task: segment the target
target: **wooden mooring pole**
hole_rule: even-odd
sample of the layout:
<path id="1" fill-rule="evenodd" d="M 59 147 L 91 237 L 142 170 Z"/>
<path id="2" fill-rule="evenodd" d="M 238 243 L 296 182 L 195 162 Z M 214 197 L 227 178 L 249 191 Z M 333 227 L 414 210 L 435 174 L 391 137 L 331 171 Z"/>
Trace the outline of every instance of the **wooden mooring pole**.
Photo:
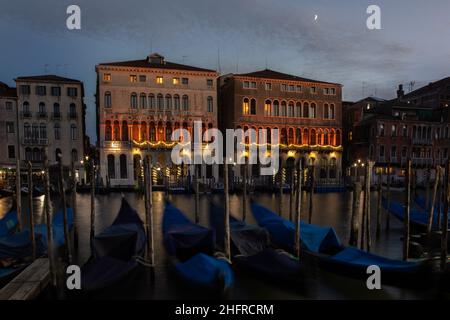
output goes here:
<path id="1" fill-rule="evenodd" d="M 282 170 L 282 165 L 280 161 L 279 176 L 279 208 L 278 213 L 279 211 L 279 216 L 282 216 L 283 208 L 283 186 L 284 182 Z"/>
<path id="2" fill-rule="evenodd" d="M 377 218 L 376 235 L 377 241 L 380 237 L 381 233 L 381 227 L 382 229 L 381 222 L 382 202 L 382 168 L 379 168 L 378 177 L 378 189 L 377 208 Z"/>
<path id="3" fill-rule="evenodd" d="M 74 244 L 75 252 L 77 251 L 78 247 L 78 237 L 77 222 L 76 217 L 77 219 L 77 202 L 76 204 L 77 183 L 75 175 L 75 165 L 73 161 L 71 163 L 71 173 L 72 187 L 71 194 L 73 218 L 73 226 L 74 240 Z"/>
<path id="4" fill-rule="evenodd" d="M 247 161 L 247 157 L 245 157 L 244 161 L 245 161 L 244 165 L 243 184 L 243 211 L 242 218 L 244 222 L 246 220 L 247 210 L 247 188 L 248 170 Z"/>
<path id="5" fill-rule="evenodd" d="M 93 242 L 95 234 L 95 163 L 93 158 L 91 161 L 91 188 L 90 209 L 90 244 L 91 252 L 93 255 Z"/>
<path id="6" fill-rule="evenodd" d="M 446 270 L 447 261 L 448 245 L 448 232 L 449 212 L 448 214 L 450 199 L 450 161 L 447 161 L 446 166 L 446 171 L 444 187 L 445 192 L 444 205 L 444 209 L 442 223 L 441 251 L 441 270 L 444 271 Z"/>
<path id="7" fill-rule="evenodd" d="M 390 227 L 390 215 L 389 211 L 390 203 L 390 196 L 391 198 L 390 191 L 390 185 L 391 181 L 390 172 L 390 163 L 388 163 L 387 172 L 387 178 L 386 187 L 387 187 L 386 191 L 386 195 L 387 209 L 385 210 L 386 212 L 386 231 L 389 231 Z"/>
<path id="8" fill-rule="evenodd" d="M 57 287 L 56 271 L 54 259 L 53 248 L 53 244 L 52 211 L 52 206 L 50 196 L 50 185 L 49 168 L 47 156 L 44 161 L 44 174 L 45 196 L 44 205 L 46 225 L 47 241 L 47 252 L 49 261 L 49 265 L 51 281 L 53 287 Z"/>
<path id="9" fill-rule="evenodd" d="M 58 174 L 59 182 L 59 188 L 61 199 L 61 204 L 63 212 L 63 220 L 64 236 L 67 262 L 71 265 L 72 260 L 71 247 L 69 229 L 68 224 L 67 207 L 65 190 L 64 181 L 63 171 L 62 156 L 60 156 L 59 161 L 59 176 Z"/>
<path id="10" fill-rule="evenodd" d="M 30 192 L 28 197 L 29 213 L 29 219 L 30 235 L 30 239 L 32 247 L 32 260 L 34 261 L 36 258 L 36 243 L 35 239 L 34 222 L 33 201 L 33 197 L 31 193 Z M 32 165 L 30 161 L 29 160 L 27 164 L 28 168 L 28 184 L 29 190 L 33 190 L 32 166 Z"/>
<path id="11" fill-rule="evenodd" d="M 21 191 L 21 178 L 20 161 L 19 157 L 16 157 L 16 203 L 17 209 L 16 207 L 17 217 L 17 227 L 20 232 L 22 229 L 22 205 L 21 200 L 22 202 Z M 29 189 L 29 196 L 32 197 L 32 190 Z"/>
<path id="12" fill-rule="evenodd" d="M 293 208 L 294 204 L 295 196 L 295 162 L 294 160 L 294 164 L 291 169 L 290 186 L 289 208 L 289 221 L 293 221 L 293 214 L 295 209 Z"/>
<path id="13" fill-rule="evenodd" d="M 194 173 L 195 187 L 195 212 L 194 210 L 195 218 L 195 222 L 198 223 L 199 221 L 199 184 L 198 169 L 197 165 L 194 164 L 194 169 L 195 175 Z"/>
<path id="14" fill-rule="evenodd" d="M 411 188 L 411 182 L 412 168 L 411 159 L 408 159 L 407 163 L 406 176 L 406 193 L 405 197 L 404 220 L 404 225 L 403 248 L 403 260 L 408 260 L 409 256 L 409 251 L 410 229 L 410 210 Z"/>
<path id="15" fill-rule="evenodd" d="M 302 192 L 302 163 L 301 158 L 299 158 L 298 171 L 297 192 L 297 207 L 295 213 L 296 228 L 295 237 L 295 246 L 297 257 L 300 258 L 301 250 L 300 231 L 301 233 L 301 214 Z"/>
<path id="16" fill-rule="evenodd" d="M 223 174 L 224 176 L 224 202 L 225 200 L 224 207 L 225 211 L 224 218 L 224 253 L 226 257 L 229 261 L 231 261 L 231 257 L 230 236 L 230 231 L 229 218 L 230 214 L 229 201 L 229 188 L 228 165 L 227 160 L 225 157 L 223 166 L 224 166 Z"/>
<path id="17" fill-rule="evenodd" d="M 360 211 L 360 199 L 362 188 L 361 184 L 359 181 L 355 181 L 353 190 L 352 211 L 350 233 L 349 244 L 352 246 L 358 246 L 360 223 L 361 218 Z"/>
<path id="18" fill-rule="evenodd" d="M 314 159 L 312 162 L 312 165 L 310 169 L 311 170 L 310 177 L 310 186 L 309 203 L 308 222 L 310 224 L 312 223 L 313 205 L 313 197 L 315 186 L 315 170 Z"/>
<path id="19" fill-rule="evenodd" d="M 152 210 L 153 206 L 152 195 L 152 190 L 151 167 L 151 163 L 148 155 L 144 159 L 144 185 L 145 207 L 145 226 L 147 237 L 147 258 L 149 261 L 150 265 L 154 266 L 154 247 L 153 224 L 153 215 Z"/>
<path id="20" fill-rule="evenodd" d="M 373 161 L 367 161 L 366 170 L 367 171 L 366 176 L 367 177 L 366 182 L 366 195 L 367 199 L 366 204 L 366 245 L 367 251 L 370 252 L 372 243 L 371 222 L 371 182 L 372 174 L 374 163 Z"/>
<path id="21" fill-rule="evenodd" d="M 433 225 L 435 206 L 437 193 L 438 189 L 438 185 L 440 184 L 441 174 L 441 168 L 440 166 L 436 166 L 435 175 L 435 179 L 433 187 L 432 195 L 431 200 L 431 204 L 429 209 L 429 213 L 427 227 L 427 232 L 428 238 L 431 234 Z"/>

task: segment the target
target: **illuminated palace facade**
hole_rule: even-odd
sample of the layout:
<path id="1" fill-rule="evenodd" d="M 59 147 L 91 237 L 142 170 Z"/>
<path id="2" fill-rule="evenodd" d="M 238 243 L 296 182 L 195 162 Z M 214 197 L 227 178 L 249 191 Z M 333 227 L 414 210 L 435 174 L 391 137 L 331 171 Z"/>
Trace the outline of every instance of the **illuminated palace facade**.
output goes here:
<path id="1" fill-rule="evenodd" d="M 342 150 L 341 142 L 342 124 L 341 114 L 342 100 L 341 96 L 342 86 L 338 84 L 307 79 L 266 69 L 261 71 L 244 74 L 232 74 L 222 76 L 219 81 L 219 125 L 221 129 L 230 128 L 254 129 L 279 130 L 279 141 L 271 141 L 272 144 L 280 142 L 280 162 L 282 166 L 282 172 L 286 177 L 285 181 L 289 182 L 292 168 L 301 160 L 307 172 L 314 165 L 316 182 L 320 184 L 335 184 L 340 183 Z M 260 179 L 260 166 L 256 164 L 248 167 L 249 176 L 256 180 Z M 235 175 L 240 176 L 244 172 L 236 166 Z"/>
<path id="2" fill-rule="evenodd" d="M 136 186 L 142 177 L 141 164 L 145 156 L 149 156 L 153 165 L 152 178 L 155 185 L 164 185 L 177 183 L 195 172 L 187 165 L 178 166 L 172 163 L 171 150 L 176 143 L 171 138 L 173 130 L 180 128 L 186 129 L 192 134 L 194 121 L 202 121 L 204 130 L 217 127 L 217 92 L 216 83 L 218 75 L 217 71 L 169 62 L 161 55 L 152 54 L 143 60 L 103 63 L 96 66 L 97 78 L 97 133 L 100 152 L 100 172 L 103 182 L 113 186 Z M 209 183 L 218 178 L 218 167 L 202 165 L 197 167 L 202 183 Z"/>

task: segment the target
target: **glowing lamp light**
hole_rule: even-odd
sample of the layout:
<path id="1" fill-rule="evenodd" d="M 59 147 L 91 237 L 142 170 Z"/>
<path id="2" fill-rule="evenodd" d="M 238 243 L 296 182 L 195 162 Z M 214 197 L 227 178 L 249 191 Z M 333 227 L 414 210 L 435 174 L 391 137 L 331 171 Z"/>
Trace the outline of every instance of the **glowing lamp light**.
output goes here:
<path id="1" fill-rule="evenodd" d="M 294 150 L 290 150 L 289 152 L 288 150 L 288 157 L 294 157 L 296 153 Z"/>

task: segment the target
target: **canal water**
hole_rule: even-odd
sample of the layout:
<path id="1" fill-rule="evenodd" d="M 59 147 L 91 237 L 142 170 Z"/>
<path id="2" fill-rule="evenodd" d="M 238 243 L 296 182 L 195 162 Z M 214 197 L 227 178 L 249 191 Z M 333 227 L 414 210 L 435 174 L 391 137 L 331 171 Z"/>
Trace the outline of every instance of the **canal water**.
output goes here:
<path id="1" fill-rule="evenodd" d="M 382 290 L 367 290 L 366 280 L 359 280 L 337 275 L 321 270 L 307 273 L 306 287 L 296 289 L 286 288 L 281 284 L 270 282 L 253 275 L 237 273 L 235 284 L 227 298 L 234 299 L 431 299 L 437 295 L 433 290 L 420 290 L 402 289 L 382 284 Z M 100 293 L 90 298 L 109 299 L 201 299 L 210 298 L 183 285 L 170 270 L 168 257 L 162 243 L 161 227 L 165 194 L 161 192 L 153 192 L 153 206 L 155 229 L 155 250 L 156 266 L 152 277 L 145 268 L 122 284 L 119 288 Z M 343 242 L 348 243 L 351 212 L 352 192 L 341 193 L 315 194 L 313 200 L 313 224 L 333 226 Z M 373 252 L 390 258 L 401 259 L 402 253 L 402 245 L 401 238 L 403 230 L 402 223 L 391 217 L 391 227 L 389 233 L 384 230 L 379 240 L 375 239 L 376 213 L 376 192 L 373 192 L 372 202 Z M 77 254 L 77 262 L 81 265 L 89 258 L 90 194 L 77 194 L 77 215 L 75 220 L 79 236 L 79 246 Z M 111 193 L 107 195 L 95 195 L 96 219 L 95 233 L 100 232 L 112 223 L 120 207 L 122 193 Z M 190 195 L 169 195 L 169 199 L 189 217 L 194 220 L 194 197 Z M 209 226 L 208 201 L 218 201 L 223 203 L 223 195 L 200 195 L 200 225 Z M 279 195 L 265 194 L 251 194 L 254 200 L 277 212 L 279 201 Z M 144 219 L 144 200 L 142 195 L 135 193 L 124 193 L 125 197 Z M 230 195 L 230 212 L 237 217 L 242 217 L 242 195 Z M 34 210 L 37 224 L 42 220 L 43 197 L 34 200 Z M 0 217 L 9 210 L 11 199 L 1 199 L 0 204 Z M 284 217 L 289 218 L 289 194 L 284 194 L 283 199 Z M 303 196 L 302 219 L 306 220 L 308 213 L 308 194 Z M 247 208 L 249 223 L 255 223 L 250 208 Z M 23 208 L 24 216 L 28 210 L 25 198 Z M 403 194 L 394 194 L 393 197 L 400 199 Z M 385 219 L 385 212 L 383 211 L 383 228 Z"/>

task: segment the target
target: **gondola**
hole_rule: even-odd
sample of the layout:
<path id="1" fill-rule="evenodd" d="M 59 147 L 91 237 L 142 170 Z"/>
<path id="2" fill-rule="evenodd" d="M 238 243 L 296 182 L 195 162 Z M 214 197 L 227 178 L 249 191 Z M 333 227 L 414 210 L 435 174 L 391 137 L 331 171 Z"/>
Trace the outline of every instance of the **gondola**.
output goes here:
<path id="1" fill-rule="evenodd" d="M 299 261 L 285 251 L 280 249 L 271 248 L 269 232 L 265 229 L 239 220 L 230 215 L 230 228 L 231 250 L 233 265 L 238 269 L 266 280 L 297 288 L 304 283 L 303 273 Z M 213 227 L 216 232 L 217 238 L 216 242 L 219 249 L 223 249 L 224 239 L 224 213 L 222 208 L 210 202 L 210 220 Z"/>
<path id="2" fill-rule="evenodd" d="M 307 260 L 312 260 L 320 266 L 331 271 L 358 278 L 367 278 L 367 268 L 371 265 L 376 265 L 380 267 L 382 279 L 383 283 L 388 283 L 406 286 L 416 286 L 429 285 L 429 264 L 421 261 L 408 262 L 391 259 L 366 252 L 354 247 L 346 247 L 342 244 L 335 231 L 332 227 L 324 227 L 301 222 L 300 233 L 302 249 L 301 251 Z M 292 222 L 282 218 L 266 208 L 256 203 L 252 203 L 251 206 L 253 214 L 259 225 L 267 229 L 271 236 L 272 241 L 279 246 L 293 252 L 295 244 L 295 226 Z"/>
<path id="3" fill-rule="evenodd" d="M 428 224 L 429 215 L 426 211 L 418 209 L 410 208 L 410 225 L 414 231 L 422 232 L 426 232 Z M 399 202 L 393 201 L 391 200 L 389 203 L 389 209 L 388 207 L 387 200 L 383 198 L 382 203 L 383 207 L 399 220 L 403 222 L 405 213 L 405 206 Z M 439 211 L 435 210 L 433 218 L 432 229 L 437 229 L 438 225 L 438 212 Z"/>
<path id="4" fill-rule="evenodd" d="M 33 198 L 41 197 L 41 196 L 45 195 L 45 191 L 44 189 L 37 186 L 33 186 L 32 195 Z M 25 196 L 27 196 L 29 195 L 29 191 L 28 187 L 22 187 L 21 190 L 21 194 Z"/>
<path id="5" fill-rule="evenodd" d="M 92 246 L 93 254 L 88 261 L 82 268 L 81 273 L 81 287 L 84 292 L 89 292 L 108 288 L 127 277 L 137 269 L 138 265 L 137 259 L 143 255 L 146 245 L 146 237 L 143 223 L 138 214 L 123 197 L 121 206 L 116 218 L 111 225 L 99 234 L 94 237 Z"/>
<path id="6" fill-rule="evenodd" d="M 223 259 L 210 256 L 214 253 L 215 241 L 215 235 L 214 231 L 191 222 L 183 213 L 171 204 L 166 202 L 163 219 L 162 229 L 163 233 L 163 241 L 177 275 L 187 283 L 198 288 L 204 289 L 215 292 L 226 292 L 232 285 L 234 281 L 234 275 L 227 261 Z"/>
<path id="7" fill-rule="evenodd" d="M 13 205 L 9 211 L 0 219 L 0 237 L 3 237 L 14 232 L 16 228 L 18 223 L 17 214 L 15 203 L 13 203 Z"/>
<path id="8" fill-rule="evenodd" d="M 12 196 L 14 193 L 14 191 L 7 189 L 0 189 L 0 199 Z"/>

